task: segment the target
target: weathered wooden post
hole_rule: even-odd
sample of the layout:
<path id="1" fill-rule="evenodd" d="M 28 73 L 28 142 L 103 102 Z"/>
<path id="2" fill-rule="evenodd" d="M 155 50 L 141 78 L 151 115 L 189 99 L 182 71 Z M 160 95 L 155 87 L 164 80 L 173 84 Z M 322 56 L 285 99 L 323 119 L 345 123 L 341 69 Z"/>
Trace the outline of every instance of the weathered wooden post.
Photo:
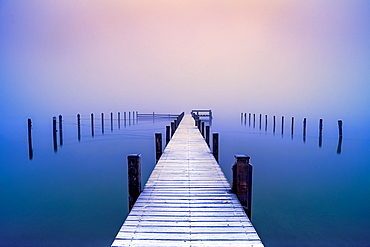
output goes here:
<path id="1" fill-rule="evenodd" d="M 256 118 L 255 120 L 255 114 L 253 114 L 253 128 L 255 128 L 255 122 Z"/>
<path id="2" fill-rule="evenodd" d="M 212 139 L 213 143 L 212 152 L 214 157 L 217 162 L 219 162 L 219 133 L 213 133 Z"/>
<path id="3" fill-rule="evenodd" d="M 57 123 L 56 123 L 57 121 L 55 115 L 53 118 L 53 142 L 54 152 L 57 152 L 57 126 L 56 128 Z"/>
<path id="4" fill-rule="evenodd" d="M 31 160 L 33 159 L 33 155 L 32 140 L 32 121 L 29 117 L 28 119 L 28 143 L 29 155 L 29 159 Z"/>
<path id="5" fill-rule="evenodd" d="M 94 137 L 94 115 L 95 114 L 91 113 L 91 129 L 92 137 Z"/>
<path id="6" fill-rule="evenodd" d="M 305 117 L 303 120 L 303 140 L 305 143 L 306 139 L 306 134 L 307 120 Z"/>
<path id="7" fill-rule="evenodd" d="M 130 212 L 135 203 L 141 192 L 141 155 L 139 154 L 131 154 L 127 156 L 128 162 L 128 179 L 129 199 L 129 210 Z"/>
<path id="8" fill-rule="evenodd" d="M 203 120 L 201 127 L 201 133 L 204 139 L 205 135 L 205 123 Z"/>
<path id="9" fill-rule="evenodd" d="M 249 113 L 249 121 L 248 119 L 249 123 L 249 128 L 251 125 L 251 113 Z"/>
<path id="10" fill-rule="evenodd" d="M 174 134 L 176 129 L 175 128 L 175 123 L 173 122 L 171 122 L 171 138 L 172 138 Z"/>
<path id="11" fill-rule="evenodd" d="M 262 114 L 260 114 L 259 117 L 259 128 L 261 131 L 262 121 Z"/>
<path id="12" fill-rule="evenodd" d="M 171 138 L 170 127 L 171 126 L 166 126 L 166 146 L 167 146 Z"/>
<path id="13" fill-rule="evenodd" d="M 265 133 L 267 130 L 267 115 L 265 115 Z"/>
<path id="14" fill-rule="evenodd" d="M 175 119 L 172 121 L 174 122 L 175 130 L 176 131 L 178 124 L 177 120 Z"/>
<path id="15" fill-rule="evenodd" d="M 206 128 L 206 135 L 205 139 L 208 146 L 210 146 L 210 126 L 207 125 Z"/>
<path id="16" fill-rule="evenodd" d="M 337 153 L 337 154 L 341 154 L 342 146 L 342 141 L 343 137 L 341 135 L 338 140 Z"/>
<path id="17" fill-rule="evenodd" d="M 274 114 L 273 119 L 273 132 L 275 135 L 276 125 L 276 117 Z"/>
<path id="18" fill-rule="evenodd" d="M 110 113 L 111 121 L 111 132 L 113 132 L 113 112 Z"/>
<path id="19" fill-rule="evenodd" d="M 292 117 L 291 120 L 291 136 L 293 139 L 294 129 L 294 117 Z"/>
<path id="20" fill-rule="evenodd" d="M 126 127 L 126 123 L 127 117 L 126 112 L 124 112 L 124 127 Z"/>
<path id="21" fill-rule="evenodd" d="M 155 133 L 155 138 L 156 154 L 156 164 L 160 158 L 162 154 L 162 133 Z"/>
<path id="22" fill-rule="evenodd" d="M 62 119 L 62 115 L 59 115 L 59 130 L 60 146 L 64 145 L 63 144 L 63 136 L 62 125 L 63 121 Z"/>
<path id="23" fill-rule="evenodd" d="M 322 147 L 322 135 L 323 123 L 323 119 L 319 119 L 319 147 Z"/>
<path id="24" fill-rule="evenodd" d="M 241 154 L 237 154 L 233 156 L 235 157 L 235 162 L 232 167 L 233 175 L 232 190 L 237 196 L 247 215 L 251 221 L 252 201 L 252 172 L 253 166 L 249 162 L 250 157 L 246 155 Z"/>
<path id="25" fill-rule="evenodd" d="M 284 116 L 282 116 L 282 120 L 281 131 L 282 136 L 284 132 Z"/>
<path id="26" fill-rule="evenodd" d="M 120 129 L 120 112 L 118 112 L 118 129 Z"/>
<path id="27" fill-rule="evenodd" d="M 129 110 L 128 115 L 128 120 L 130 126 L 131 120 L 131 112 Z"/>
<path id="28" fill-rule="evenodd" d="M 102 134 L 104 134 L 104 113 L 101 113 L 101 122 L 102 130 Z"/>
<path id="29" fill-rule="evenodd" d="M 343 121 L 342 120 L 338 120 L 339 135 L 339 137 L 343 137 L 343 133 L 342 129 L 343 125 Z"/>
<path id="30" fill-rule="evenodd" d="M 77 114 L 77 120 L 78 134 L 78 141 L 82 140 L 81 139 L 81 119 L 80 114 Z"/>

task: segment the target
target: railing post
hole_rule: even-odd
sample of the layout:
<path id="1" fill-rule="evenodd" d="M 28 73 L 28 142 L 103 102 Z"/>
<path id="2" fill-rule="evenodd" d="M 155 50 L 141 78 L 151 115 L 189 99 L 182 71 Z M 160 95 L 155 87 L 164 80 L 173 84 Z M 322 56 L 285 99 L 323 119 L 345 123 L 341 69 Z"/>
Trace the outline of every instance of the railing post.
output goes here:
<path id="1" fill-rule="evenodd" d="M 246 155 L 241 154 L 237 154 L 233 156 L 235 157 L 235 162 L 232 167 L 233 175 L 232 190 L 237 196 L 247 215 L 250 220 L 251 220 L 252 196 L 252 171 L 253 167 L 249 162 L 250 157 Z"/>
<path id="2" fill-rule="evenodd" d="M 212 150 L 213 155 L 216 161 L 219 162 L 219 133 L 213 133 L 212 139 L 213 143 Z"/>
<path id="3" fill-rule="evenodd" d="M 166 126 L 166 146 L 167 146 L 171 138 L 170 127 L 171 126 Z"/>
<path id="4" fill-rule="evenodd" d="M 131 154 L 127 156 L 128 162 L 128 179 L 129 199 L 129 210 L 130 212 L 135 203 L 141 192 L 141 155 L 139 154 Z"/>
<path id="5" fill-rule="evenodd" d="M 155 138 L 156 154 L 156 164 L 160 158 L 162 154 L 162 133 L 155 133 Z"/>
<path id="6" fill-rule="evenodd" d="M 208 146 L 210 146 L 210 126 L 207 125 L 206 128 L 206 135 L 205 139 Z"/>
<path id="7" fill-rule="evenodd" d="M 31 160 L 33 159 L 33 155 L 32 140 L 32 121 L 29 117 L 28 119 L 28 141 L 29 155 L 29 159 Z"/>

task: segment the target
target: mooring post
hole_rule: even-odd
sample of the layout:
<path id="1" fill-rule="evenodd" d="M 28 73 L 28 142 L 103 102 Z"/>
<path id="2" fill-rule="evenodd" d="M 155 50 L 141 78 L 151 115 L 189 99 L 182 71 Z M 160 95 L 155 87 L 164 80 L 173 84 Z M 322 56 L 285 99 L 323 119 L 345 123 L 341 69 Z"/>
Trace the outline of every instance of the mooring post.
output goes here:
<path id="1" fill-rule="evenodd" d="M 323 123 L 323 119 L 319 119 L 319 147 L 322 147 L 322 135 Z"/>
<path id="2" fill-rule="evenodd" d="M 78 134 L 78 141 L 82 140 L 81 139 L 81 121 L 80 114 L 77 114 L 77 120 Z"/>
<path id="3" fill-rule="evenodd" d="M 162 133 L 155 133 L 155 138 L 156 154 L 156 164 L 160 158 L 162 154 Z"/>
<path id="4" fill-rule="evenodd" d="M 265 115 L 265 133 L 267 130 L 267 115 Z"/>
<path id="5" fill-rule="evenodd" d="M 53 142 L 54 152 L 57 152 L 57 126 L 56 128 L 57 124 L 56 122 L 57 122 L 55 115 L 53 118 Z"/>
<path id="6" fill-rule="evenodd" d="M 102 130 L 102 134 L 104 134 L 104 113 L 101 113 L 101 122 Z"/>
<path id="7" fill-rule="evenodd" d="M 235 162 L 232 166 L 233 175 L 232 190 L 237 196 L 247 215 L 250 220 L 251 220 L 252 196 L 252 171 L 253 167 L 249 162 L 250 157 L 246 155 L 242 154 L 237 154 L 233 156 L 235 157 Z"/>
<path id="8" fill-rule="evenodd" d="M 261 131 L 262 119 L 262 114 L 260 114 L 259 117 L 259 128 Z"/>
<path id="9" fill-rule="evenodd" d="M 343 125 L 343 121 L 342 120 L 338 120 L 339 135 L 339 137 L 343 137 L 343 133 L 342 129 Z"/>
<path id="10" fill-rule="evenodd" d="M 219 162 L 219 133 L 213 133 L 212 139 L 213 143 L 212 150 L 213 155 L 216 161 Z"/>
<path id="11" fill-rule="evenodd" d="M 166 126 L 166 146 L 167 146 L 171 138 L 170 127 L 171 126 Z"/>
<path id="12" fill-rule="evenodd" d="M 251 125 L 251 113 L 249 113 L 249 121 L 248 119 L 249 123 L 249 128 Z"/>
<path id="13" fill-rule="evenodd" d="M 247 113 L 244 113 L 244 125 L 246 125 Z"/>
<path id="14" fill-rule="evenodd" d="M 255 122 L 256 118 L 255 120 L 255 114 L 253 114 L 253 128 L 255 128 Z"/>
<path id="15" fill-rule="evenodd" d="M 64 145 L 63 144 L 63 136 L 62 125 L 63 121 L 62 119 L 62 115 L 59 115 L 59 130 L 60 146 Z"/>
<path id="16" fill-rule="evenodd" d="M 29 117 L 28 119 L 28 141 L 29 155 L 29 159 L 31 160 L 33 159 L 33 155 L 32 140 L 32 121 Z"/>
<path id="17" fill-rule="evenodd" d="M 95 114 L 91 113 L 91 129 L 92 137 L 94 137 L 94 115 Z"/>
<path id="18" fill-rule="evenodd" d="M 128 179 L 129 199 L 129 210 L 130 212 L 135 203 L 141 192 L 141 155 L 139 154 L 131 154 L 127 156 L 128 160 Z"/>
<path id="19" fill-rule="evenodd" d="M 118 129 L 120 129 L 120 112 L 118 112 Z"/>
<path id="20" fill-rule="evenodd" d="M 171 122 L 171 138 L 172 138 L 175 132 L 175 123 L 173 122 Z"/>
<path id="21" fill-rule="evenodd" d="M 128 115 L 128 119 L 130 125 L 131 119 L 131 112 L 129 110 Z"/>
<path id="22" fill-rule="evenodd" d="M 210 126 L 207 125 L 206 128 L 206 137 L 205 137 L 207 145 L 210 146 Z"/>
<path id="23" fill-rule="evenodd" d="M 204 139 L 205 135 L 205 123 L 203 120 L 201 127 L 201 133 Z"/>
<path id="24" fill-rule="evenodd" d="M 291 135 L 293 139 L 294 129 L 294 117 L 292 117 L 291 120 Z"/>
<path id="25" fill-rule="evenodd" d="M 306 139 L 306 132 L 307 120 L 305 117 L 303 120 L 303 140 L 305 143 Z"/>
<path id="26" fill-rule="evenodd" d="M 110 113 L 111 121 L 111 133 L 113 130 L 113 112 Z"/>
<path id="27" fill-rule="evenodd" d="M 124 112 L 124 127 L 126 127 L 126 123 L 127 117 L 126 112 Z"/>
<path id="28" fill-rule="evenodd" d="M 282 117 L 281 121 L 282 119 L 281 129 L 281 133 L 283 136 L 284 130 L 284 116 L 282 116 Z"/>
<path id="29" fill-rule="evenodd" d="M 273 132 L 275 135 L 276 125 L 276 117 L 274 114 L 273 119 Z"/>

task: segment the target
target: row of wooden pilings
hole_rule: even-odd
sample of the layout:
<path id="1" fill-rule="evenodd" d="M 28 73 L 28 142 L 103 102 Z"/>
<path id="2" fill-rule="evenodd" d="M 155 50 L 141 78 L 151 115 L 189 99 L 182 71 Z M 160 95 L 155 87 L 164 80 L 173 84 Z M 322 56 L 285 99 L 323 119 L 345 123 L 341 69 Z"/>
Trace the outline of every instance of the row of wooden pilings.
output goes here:
<path id="1" fill-rule="evenodd" d="M 131 154 L 127 156 L 128 166 L 128 180 L 129 202 L 129 210 L 130 212 L 140 194 L 142 190 L 141 183 L 141 154 Z M 170 126 L 166 126 L 166 145 L 167 145 L 177 129 L 180 123 L 183 118 L 185 113 L 183 112 L 173 121 L 172 121 Z M 156 160 L 156 164 L 161 156 L 163 152 L 162 137 L 162 133 L 155 133 L 155 138 Z"/>

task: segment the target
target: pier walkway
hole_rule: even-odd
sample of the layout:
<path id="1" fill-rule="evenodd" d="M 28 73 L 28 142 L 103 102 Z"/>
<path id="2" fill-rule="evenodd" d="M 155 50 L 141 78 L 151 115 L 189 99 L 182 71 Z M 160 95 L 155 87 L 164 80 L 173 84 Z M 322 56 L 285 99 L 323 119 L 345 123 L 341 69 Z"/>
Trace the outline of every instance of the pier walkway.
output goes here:
<path id="1" fill-rule="evenodd" d="M 125 221 L 111 246 L 247 246 L 264 246 L 239 202 L 235 194 L 231 193 L 230 186 L 221 169 L 211 153 L 209 148 L 194 123 L 193 118 L 189 115 L 185 115 L 178 128 L 162 154 L 145 187 Z"/>

